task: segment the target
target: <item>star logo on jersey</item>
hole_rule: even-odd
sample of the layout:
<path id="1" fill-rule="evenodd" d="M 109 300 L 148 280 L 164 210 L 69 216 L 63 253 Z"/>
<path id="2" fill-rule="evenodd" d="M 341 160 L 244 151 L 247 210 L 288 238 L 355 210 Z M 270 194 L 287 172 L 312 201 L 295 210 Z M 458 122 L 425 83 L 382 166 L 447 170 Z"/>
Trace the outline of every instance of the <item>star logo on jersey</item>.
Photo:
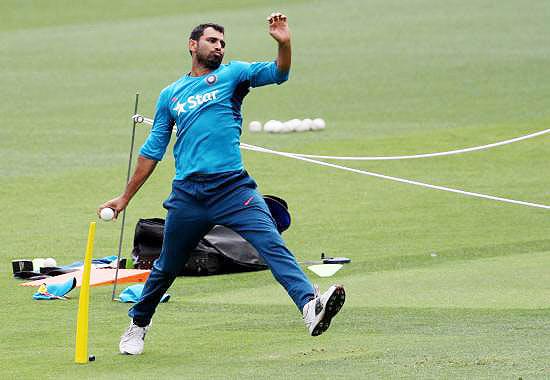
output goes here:
<path id="1" fill-rule="evenodd" d="M 179 117 L 180 113 L 184 113 L 186 112 L 184 108 L 184 107 L 186 103 L 187 102 L 181 103 L 178 101 L 176 106 L 172 109 L 175 111 L 177 111 Z"/>
<path id="2" fill-rule="evenodd" d="M 217 80 L 217 76 L 213 74 L 211 75 L 209 75 L 205 80 L 208 85 L 213 85 Z"/>

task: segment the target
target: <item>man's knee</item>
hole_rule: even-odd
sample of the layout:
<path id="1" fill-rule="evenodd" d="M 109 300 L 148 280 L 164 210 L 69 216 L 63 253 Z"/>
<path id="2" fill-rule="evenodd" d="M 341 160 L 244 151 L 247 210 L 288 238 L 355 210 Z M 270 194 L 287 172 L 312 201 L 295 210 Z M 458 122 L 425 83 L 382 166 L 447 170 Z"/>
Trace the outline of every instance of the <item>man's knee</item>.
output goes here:
<path id="1" fill-rule="evenodd" d="M 174 278 L 180 273 L 182 268 L 185 263 L 181 264 L 182 263 L 169 263 L 160 259 L 155 260 L 153 264 L 153 269 L 151 272 L 150 276 L 154 276 L 156 278 L 163 279 L 167 279 L 169 280 Z"/>

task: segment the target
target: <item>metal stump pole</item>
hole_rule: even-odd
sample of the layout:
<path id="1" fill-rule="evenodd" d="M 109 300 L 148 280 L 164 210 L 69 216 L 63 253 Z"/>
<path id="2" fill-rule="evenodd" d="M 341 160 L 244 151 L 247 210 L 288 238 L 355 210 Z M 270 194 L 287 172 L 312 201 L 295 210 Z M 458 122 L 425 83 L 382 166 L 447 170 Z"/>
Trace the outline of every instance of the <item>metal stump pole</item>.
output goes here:
<path id="1" fill-rule="evenodd" d="M 118 249 L 117 265 L 115 275 L 111 300 L 114 301 L 117 284 L 119 267 L 120 263 L 121 254 L 125 223 L 126 215 L 126 208 L 123 212 L 121 228 Z M 133 122 L 132 130 L 131 143 L 129 157 L 127 175 L 126 186 L 128 183 L 130 178 L 132 162 L 134 146 L 136 125 L 137 124 L 135 118 L 132 118 Z M 138 110 L 139 93 L 136 93 L 135 100 L 134 115 L 136 115 Z"/>

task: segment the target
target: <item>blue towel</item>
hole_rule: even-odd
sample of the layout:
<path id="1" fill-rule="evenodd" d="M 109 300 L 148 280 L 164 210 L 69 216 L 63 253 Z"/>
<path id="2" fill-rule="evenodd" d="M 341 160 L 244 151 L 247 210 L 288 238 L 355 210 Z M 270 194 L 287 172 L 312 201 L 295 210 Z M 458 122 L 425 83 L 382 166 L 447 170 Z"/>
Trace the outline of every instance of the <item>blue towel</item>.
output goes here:
<path id="1" fill-rule="evenodd" d="M 140 298 L 144 288 L 144 284 L 138 284 L 127 287 L 120 294 L 118 300 L 124 303 L 134 303 L 138 302 Z M 170 294 L 164 294 L 160 301 L 161 303 L 166 302 L 170 299 Z"/>
<path id="2" fill-rule="evenodd" d="M 76 279 L 74 277 L 61 284 L 48 284 L 50 285 L 43 284 L 39 287 L 38 291 L 33 295 L 33 299 L 38 300 L 68 299 L 64 296 L 76 287 Z"/>
<path id="3" fill-rule="evenodd" d="M 109 264 L 113 262 L 117 259 L 117 256 L 112 255 L 114 256 L 107 256 L 102 258 L 96 259 L 92 259 L 92 264 Z M 62 267 L 60 268 L 65 269 L 83 266 L 83 262 L 78 261 L 80 262 L 75 262 L 71 264 Z"/>

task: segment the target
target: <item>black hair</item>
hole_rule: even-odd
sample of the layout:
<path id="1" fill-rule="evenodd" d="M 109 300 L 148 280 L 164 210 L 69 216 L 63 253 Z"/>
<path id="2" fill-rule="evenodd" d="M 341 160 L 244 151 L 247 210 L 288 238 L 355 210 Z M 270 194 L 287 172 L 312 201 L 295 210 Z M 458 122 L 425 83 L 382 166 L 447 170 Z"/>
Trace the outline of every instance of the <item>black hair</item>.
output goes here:
<path id="1" fill-rule="evenodd" d="M 196 41 L 198 41 L 203 34 L 205 29 L 209 28 L 209 27 L 223 34 L 224 34 L 224 27 L 221 25 L 213 23 L 203 23 L 205 24 L 200 24 L 195 27 L 191 32 L 189 39 Z M 191 55 L 191 50 L 190 53 Z"/>

